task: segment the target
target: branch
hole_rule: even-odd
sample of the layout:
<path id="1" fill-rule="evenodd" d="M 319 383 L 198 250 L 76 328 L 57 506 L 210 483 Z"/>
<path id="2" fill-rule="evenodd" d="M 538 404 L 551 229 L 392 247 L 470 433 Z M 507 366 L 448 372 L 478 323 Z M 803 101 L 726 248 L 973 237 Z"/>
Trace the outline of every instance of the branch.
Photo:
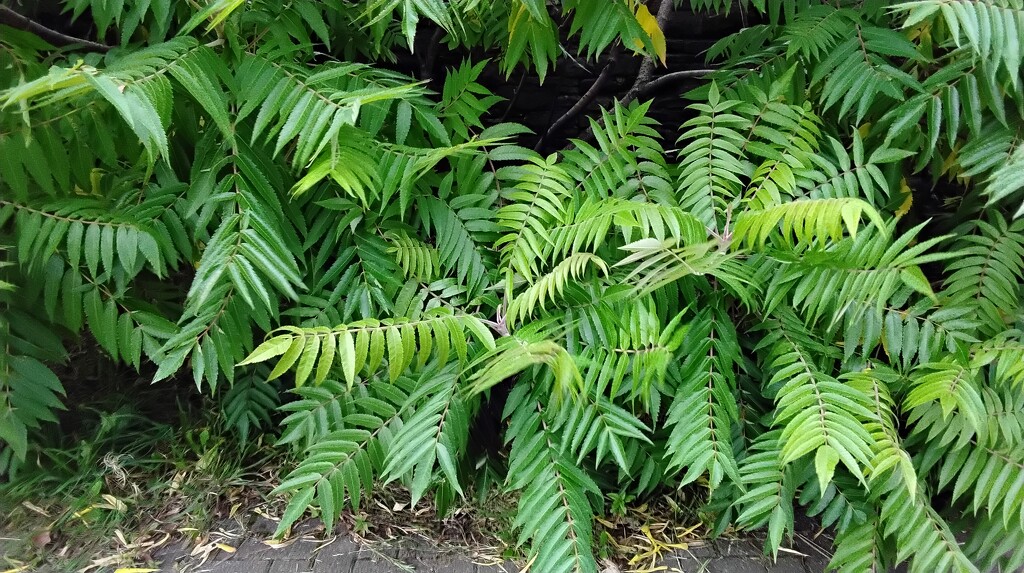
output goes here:
<path id="1" fill-rule="evenodd" d="M 624 107 L 638 97 L 644 84 L 650 82 L 656 65 L 655 60 L 652 56 L 648 55 L 642 61 L 638 74 L 634 83 L 621 102 Z M 673 8 L 672 0 L 661 0 L 658 9 L 656 20 L 659 27 L 663 32 L 666 32 L 667 24 Z"/>
<path id="2" fill-rule="evenodd" d="M 527 75 L 527 71 L 523 70 L 522 76 L 509 101 L 505 111 L 500 118 L 499 123 L 505 122 L 509 114 L 517 101 Z"/>
<path id="3" fill-rule="evenodd" d="M 0 23 L 19 29 L 30 32 L 57 46 L 64 46 L 79 45 L 95 51 L 106 52 L 110 50 L 112 46 L 70 36 L 42 25 L 18 13 L 6 6 L 0 6 Z"/>
<path id="4" fill-rule="evenodd" d="M 653 75 L 656 64 L 654 58 L 650 56 L 645 56 L 642 62 L 636 78 L 633 84 L 620 102 L 624 106 L 626 106 L 640 95 L 651 89 L 644 89 L 647 84 L 652 83 L 651 79 Z M 656 17 L 657 24 L 664 33 L 667 28 L 667 24 L 673 8 L 672 0 L 661 0 Z M 593 135 L 592 129 L 588 127 L 579 138 L 588 142 Z"/>
<path id="5" fill-rule="evenodd" d="M 435 63 L 437 56 L 439 46 L 444 35 L 444 28 L 438 27 L 433 33 L 428 45 L 426 54 L 421 66 L 421 80 L 433 80 Z"/>
<path id="6" fill-rule="evenodd" d="M 656 65 L 654 58 L 648 55 L 643 60 L 634 83 L 620 102 L 624 107 L 639 97 L 663 88 L 668 85 L 682 80 L 702 77 L 715 71 L 711 69 L 684 70 L 668 73 L 654 79 L 653 75 Z M 567 123 L 586 108 L 597 96 L 602 86 L 612 74 L 618 52 L 613 51 L 610 60 L 594 83 L 575 105 L 556 121 L 552 124 L 533 149 L 540 150 L 546 141 Z M 672 0 L 661 0 L 656 18 L 661 29 L 665 30 L 673 8 Z M 593 135 L 592 130 L 588 127 L 579 138 L 588 141 Z"/>
<path id="7" fill-rule="evenodd" d="M 540 139 L 534 148 L 535 152 L 541 149 L 548 138 L 555 134 L 566 124 L 586 108 L 597 96 L 603 86 L 611 75 L 616 63 L 617 57 L 617 51 L 613 51 L 609 60 L 600 73 L 598 77 L 584 95 L 564 114 L 554 122 Z"/>
<path id="8" fill-rule="evenodd" d="M 658 90 L 674 82 L 688 79 L 697 78 L 713 73 L 715 69 L 697 69 L 695 70 L 686 70 L 669 73 L 651 80 L 639 87 L 637 97 L 639 97 Z"/>

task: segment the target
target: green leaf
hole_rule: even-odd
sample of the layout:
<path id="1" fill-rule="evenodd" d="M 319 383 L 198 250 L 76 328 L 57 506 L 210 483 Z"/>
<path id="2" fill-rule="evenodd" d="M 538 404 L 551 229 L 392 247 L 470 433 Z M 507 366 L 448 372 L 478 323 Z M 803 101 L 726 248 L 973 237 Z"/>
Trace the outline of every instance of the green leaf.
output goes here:
<path id="1" fill-rule="evenodd" d="M 293 341 L 291 337 L 287 336 L 276 336 L 264 342 L 258 347 L 244 360 L 237 365 L 242 366 L 262 362 L 281 355 L 288 351 L 292 346 Z"/>
<path id="2" fill-rule="evenodd" d="M 937 302 L 937 299 L 932 289 L 930 284 L 918 266 L 911 266 L 900 269 L 900 277 L 904 284 L 918 292 L 928 297 Z"/>
<path id="3" fill-rule="evenodd" d="M 7 445 L 11 447 L 16 457 L 20 460 L 24 460 L 27 454 L 28 444 L 27 429 L 23 423 L 15 417 L 11 411 L 0 411 L 0 437 Z"/>
<path id="4" fill-rule="evenodd" d="M 306 487 L 290 499 L 287 505 L 273 536 L 279 537 L 285 534 L 290 528 L 305 512 L 312 500 L 316 492 L 315 488 L 311 487 Z"/>
<path id="5" fill-rule="evenodd" d="M 818 479 L 820 491 L 824 494 L 834 475 L 836 466 L 840 459 L 839 453 L 835 449 L 828 445 L 824 445 L 818 449 L 815 455 L 815 469 Z"/>

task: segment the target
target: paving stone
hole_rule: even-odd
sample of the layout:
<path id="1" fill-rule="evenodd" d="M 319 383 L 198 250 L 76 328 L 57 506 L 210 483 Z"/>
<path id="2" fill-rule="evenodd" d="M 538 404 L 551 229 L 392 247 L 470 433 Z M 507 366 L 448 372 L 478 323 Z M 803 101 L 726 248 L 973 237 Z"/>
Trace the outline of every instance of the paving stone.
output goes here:
<path id="1" fill-rule="evenodd" d="M 719 555 L 716 545 L 714 543 L 706 541 L 687 542 L 688 548 L 683 553 L 688 556 L 700 559 L 710 559 L 718 557 Z"/>
<path id="2" fill-rule="evenodd" d="M 218 554 L 216 558 L 197 568 L 194 559 L 188 558 L 189 546 L 162 548 L 157 557 L 161 564 L 161 573 L 185 571 L 192 573 L 406 573 L 411 569 L 417 573 L 520 573 L 521 569 L 510 561 L 501 565 L 483 566 L 473 564 L 468 557 L 454 556 L 427 546 L 408 544 L 361 546 L 346 536 L 340 536 L 328 545 L 307 539 L 301 539 L 283 548 L 275 549 L 262 543 L 263 537 L 246 538 L 239 543 L 234 554 Z M 792 552 L 780 552 L 780 558 L 774 563 L 763 555 L 757 539 L 722 539 L 711 541 L 696 540 L 688 543 L 688 548 L 666 556 L 657 564 L 666 573 L 824 573 L 829 558 L 822 552 L 829 549 L 830 537 L 820 537 L 808 543 L 798 536 Z"/>
<path id="3" fill-rule="evenodd" d="M 204 566 L 194 570 L 197 573 L 269 573 L 272 565 L 272 561 L 260 560 L 246 560 L 232 559 L 217 563 L 204 565 Z"/>
<path id="4" fill-rule="evenodd" d="M 397 560 L 402 563 L 413 567 L 417 573 L 422 573 L 442 570 L 440 562 L 438 558 L 437 552 L 411 546 L 402 545 L 399 549 L 397 555 Z"/>
<path id="5" fill-rule="evenodd" d="M 350 542 L 340 540 L 321 549 L 316 555 L 313 570 L 316 573 L 350 573 L 353 569 L 359 554 L 359 550 L 358 546 Z"/>
<path id="6" fill-rule="evenodd" d="M 505 563 L 498 565 L 489 567 L 483 566 L 478 566 L 478 571 L 481 573 L 520 573 L 523 569 L 511 561 L 506 561 Z"/>
<path id="7" fill-rule="evenodd" d="M 399 559 L 400 549 L 399 545 L 392 545 L 380 543 L 376 543 L 371 545 L 355 545 L 356 548 L 355 555 L 358 562 L 366 561 L 373 562 L 393 563 Z"/>
<path id="8" fill-rule="evenodd" d="M 267 546 L 271 551 L 263 554 L 264 558 L 272 559 L 276 561 L 297 560 L 295 561 L 309 561 L 319 542 L 300 539 L 286 546 L 278 548 Z"/>
<path id="9" fill-rule="evenodd" d="M 373 560 L 366 558 L 360 558 L 354 563 L 353 573 L 399 573 L 400 571 L 395 565 L 383 559 Z"/>
<path id="10" fill-rule="evenodd" d="M 248 532 L 253 536 L 258 537 L 271 537 L 276 530 L 277 526 L 277 522 L 260 515 L 257 515 L 248 528 Z"/>
<path id="11" fill-rule="evenodd" d="M 797 557 L 781 557 L 773 564 L 769 564 L 767 568 L 769 573 L 806 573 L 802 559 Z"/>
<path id="12" fill-rule="evenodd" d="M 660 566 L 666 567 L 668 573 L 699 573 L 707 571 L 706 566 L 710 559 L 702 559 L 683 554 L 678 554 L 667 557 L 656 564 L 656 568 Z"/>
<path id="13" fill-rule="evenodd" d="M 354 561 L 361 553 L 361 549 L 359 545 L 347 539 L 338 539 L 329 544 L 325 545 L 318 549 L 314 557 L 317 561 L 326 560 L 344 557 L 350 557 Z"/>
<path id="14" fill-rule="evenodd" d="M 414 568 L 417 573 L 518 573 L 522 570 L 510 561 L 500 564 L 489 566 L 474 564 L 468 556 L 454 555 L 448 552 L 440 552 L 431 547 L 411 545 L 402 545 L 399 549 L 397 556 L 398 561 Z M 357 569 L 356 573 L 360 573 Z"/>
<path id="15" fill-rule="evenodd" d="M 182 559 L 189 555 L 191 550 L 191 543 L 184 541 L 175 541 L 155 549 L 152 555 L 155 560 L 160 561 L 173 561 L 177 559 Z"/>
<path id="16" fill-rule="evenodd" d="M 190 548 L 183 545 L 171 549 L 163 548 L 151 557 L 152 559 L 160 569 L 161 573 L 171 573 L 180 571 L 189 560 Z"/>
<path id="17" fill-rule="evenodd" d="M 329 550 L 333 552 L 342 553 L 357 553 L 360 549 L 360 545 L 350 538 L 346 536 L 339 536 L 328 545 L 324 546 L 323 552 Z"/>
<path id="18" fill-rule="evenodd" d="M 751 541 L 746 539 L 720 539 L 713 542 L 721 556 L 726 557 L 743 557 L 758 558 L 763 555 L 762 548 Z"/>
<path id="19" fill-rule="evenodd" d="M 313 573 L 353 573 L 357 561 L 355 554 L 344 554 L 322 559 L 318 558 L 313 567 Z"/>
<path id="20" fill-rule="evenodd" d="M 747 557 L 724 557 L 710 561 L 706 570 L 709 573 L 764 573 L 768 571 L 760 559 L 754 559 Z"/>
<path id="21" fill-rule="evenodd" d="M 262 542 L 262 540 L 257 538 L 249 538 L 244 540 L 236 546 L 236 551 L 232 556 L 233 559 L 247 560 L 269 560 L 273 559 L 278 551 Z"/>
<path id="22" fill-rule="evenodd" d="M 216 551 L 209 557 L 205 561 L 195 560 L 195 568 L 197 573 L 216 570 L 220 566 L 230 562 L 241 561 L 249 561 L 246 559 L 237 559 L 234 554 L 221 551 Z M 180 560 L 177 564 L 182 569 L 189 562 L 186 560 Z M 253 562 L 258 562 L 261 560 L 253 560 Z"/>
<path id="23" fill-rule="evenodd" d="M 804 559 L 804 565 L 807 573 L 824 573 L 830 560 L 831 559 L 818 555 L 813 555 Z"/>
<path id="24" fill-rule="evenodd" d="M 805 534 L 798 531 L 794 537 L 792 547 L 796 550 L 806 553 L 816 552 L 820 553 L 824 549 L 831 548 L 834 544 L 834 536 L 827 532 L 817 533 L 814 532 Z"/>
<path id="25" fill-rule="evenodd" d="M 442 562 L 438 564 L 440 567 L 434 570 L 438 572 L 443 571 L 447 573 L 476 573 L 477 569 L 476 565 L 466 561 L 457 561 L 451 562 L 445 563 Z"/>
<path id="26" fill-rule="evenodd" d="M 273 560 L 267 573 L 312 573 L 312 569 L 309 565 L 308 560 L 304 561 L 292 560 Z"/>
<path id="27" fill-rule="evenodd" d="M 794 517 L 794 528 L 796 532 L 805 534 L 813 537 L 820 527 L 820 523 L 815 519 L 803 514 L 797 513 Z"/>

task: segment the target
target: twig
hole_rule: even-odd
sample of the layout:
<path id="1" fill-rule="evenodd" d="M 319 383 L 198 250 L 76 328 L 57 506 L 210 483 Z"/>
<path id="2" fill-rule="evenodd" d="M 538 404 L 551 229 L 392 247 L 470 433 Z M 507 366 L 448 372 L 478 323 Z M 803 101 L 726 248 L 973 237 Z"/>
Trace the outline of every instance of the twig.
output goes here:
<path id="1" fill-rule="evenodd" d="M 112 47 L 100 43 L 67 35 L 38 23 L 6 6 L 0 6 L 0 23 L 19 29 L 31 32 L 57 46 L 80 45 L 95 51 L 104 52 L 109 51 Z"/>
<path id="2" fill-rule="evenodd" d="M 425 56 L 421 66 L 421 80 L 433 80 L 435 63 L 437 56 L 439 46 L 444 35 L 444 28 L 438 27 L 434 32 L 429 42 Z"/>
<path id="3" fill-rule="evenodd" d="M 656 64 L 655 60 L 652 56 L 648 55 L 643 60 L 634 83 L 621 101 L 623 106 L 627 105 L 639 96 L 644 85 L 651 81 Z M 669 17 L 673 9 L 672 0 L 661 0 L 658 9 L 656 20 L 660 29 L 665 33 Z"/>
<path id="4" fill-rule="evenodd" d="M 517 101 L 527 75 L 526 69 L 524 70 L 521 76 L 521 78 L 510 99 L 505 111 L 498 122 L 505 122 L 505 121 L 513 107 Z"/>
<path id="5" fill-rule="evenodd" d="M 685 70 L 669 73 L 649 81 L 641 86 L 638 90 L 637 97 L 640 97 L 648 93 L 656 91 L 674 82 L 687 79 L 698 78 L 712 73 L 717 70 L 711 69 L 698 69 L 694 70 Z"/>
<path id="6" fill-rule="evenodd" d="M 582 111 L 595 99 L 603 86 L 611 75 L 617 59 L 617 53 L 614 49 L 609 60 L 601 71 L 598 77 L 584 95 L 564 114 L 556 120 L 539 140 L 534 149 L 539 151 L 548 139 Z"/>
<path id="7" fill-rule="evenodd" d="M 620 103 L 625 106 L 642 94 L 651 90 L 643 88 L 651 81 L 656 64 L 654 58 L 650 56 L 646 56 L 643 60 L 634 82 Z M 668 20 L 673 9 L 672 0 L 661 0 L 656 17 L 657 24 L 662 31 L 666 30 Z M 578 138 L 584 141 L 589 141 L 593 136 L 593 131 L 589 126 Z"/>
<path id="8" fill-rule="evenodd" d="M 588 68 L 567 50 L 565 48 L 560 42 L 558 47 L 564 55 L 572 61 L 578 67 L 582 70 L 592 75 L 594 71 Z"/>

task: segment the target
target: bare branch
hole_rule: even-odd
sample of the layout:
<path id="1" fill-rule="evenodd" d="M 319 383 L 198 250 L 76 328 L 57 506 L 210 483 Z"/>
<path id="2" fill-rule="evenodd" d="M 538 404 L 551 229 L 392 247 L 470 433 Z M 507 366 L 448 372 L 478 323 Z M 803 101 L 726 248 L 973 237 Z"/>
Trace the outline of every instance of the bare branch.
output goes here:
<path id="1" fill-rule="evenodd" d="M 500 122 L 505 122 L 509 114 L 517 101 L 525 81 L 528 72 L 524 70 L 511 98 L 510 99 L 506 108 L 499 121 Z"/>
<path id="2" fill-rule="evenodd" d="M 656 64 L 654 58 L 650 56 L 646 56 L 643 60 L 634 82 L 622 100 L 619 100 L 623 106 L 627 105 L 643 93 L 647 93 L 650 89 L 645 90 L 644 86 L 651 82 Z M 656 20 L 659 27 L 663 32 L 666 31 L 668 21 L 673 9 L 672 0 L 661 0 L 657 10 Z M 592 138 L 593 134 L 592 129 L 588 128 L 581 134 L 580 139 L 587 141 Z"/>
<path id="3" fill-rule="evenodd" d="M 439 27 L 434 31 L 427 47 L 427 51 L 421 65 L 421 75 L 420 79 L 425 80 L 434 80 L 434 69 L 439 47 L 444 36 L 444 29 Z"/>
<path id="4" fill-rule="evenodd" d="M 622 105 L 627 105 L 639 96 L 644 85 L 651 81 L 656 64 L 655 59 L 649 55 L 643 59 L 636 79 L 629 90 L 621 101 Z M 669 18 L 673 9 L 672 0 L 661 0 L 658 9 L 656 20 L 660 29 L 665 33 Z"/>
<path id="5" fill-rule="evenodd" d="M 6 6 L 0 6 L 0 23 L 19 29 L 30 32 L 57 46 L 66 46 L 79 45 L 94 51 L 105 52 L 110 50 L 111 46 L 84 39 L 73 37 L 42 25 L 18 13 Z"/>
<path id="6" fill-rule="evenodd" d="M 637 98 L 649 93 L 654 92 L 670 84 L 687 79 L 699 78 L 714 72 L 714 69 L 697 69 L 695 70 L 685 70 L 669 73 L 653 79 L 641 86 L 638 91 Z"/>
<path id="7" fill-rule="evenodd" d="M 598 77 L 584 95 L 564 114 L 555 121 L 537 143 L 534 149 L 539 151 L 548 139 L 555 134 L 567 123 L 574 118 L 593 102 L 603 86 L 611 76 L 613 70 L 617 59 L 617 51 L 613 50 L 612 55 L 600 73 Z"/>
<path id="8" fill-rule="evenodd" d="M 656 60 L 648 55 L 643 60 L 634 82 L 620 102 L 624 106 L 636 99 L 682 80 L 702 77 L 716 70 L 710 69 L 684 70 L 668 73 L 655 78 Z M 553 123 L 537 144 L 534 150 L 540 150 L 547 140 L 594 101 L 603 85 L 612 74 L 617 55 L 613 50 L 610 62 L 603 68 L 595 82 L 573 107 Z M 672 0 L 661 0 L 656 17 L 660 29 L 665 30 L 673 8 Z M 580 135 L 580 139 L 587 141 L 594 135 L 589 127 Z"/>

